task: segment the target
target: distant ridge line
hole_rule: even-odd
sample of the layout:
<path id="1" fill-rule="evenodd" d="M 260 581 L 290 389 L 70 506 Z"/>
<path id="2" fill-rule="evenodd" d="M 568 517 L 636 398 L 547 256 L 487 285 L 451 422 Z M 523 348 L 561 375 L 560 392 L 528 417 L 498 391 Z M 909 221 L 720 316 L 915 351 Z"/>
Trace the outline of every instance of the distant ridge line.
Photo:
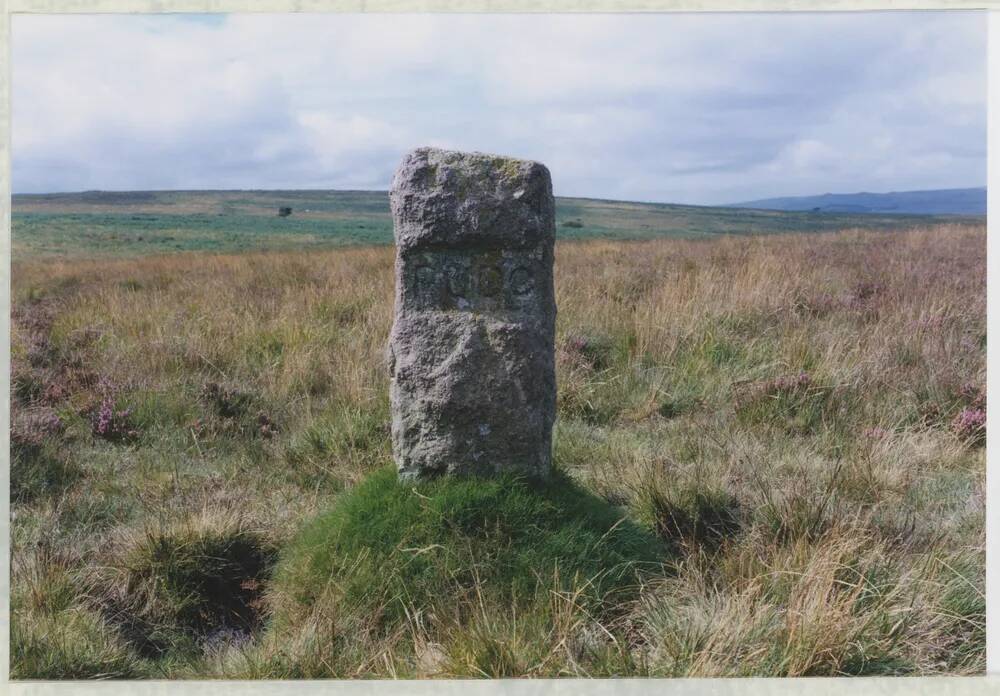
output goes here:
<path id="1" fill-rule="evenodd" d="M 721 207 L 798 212 L 838 213 L 861 213 L 927 215 L 986 215 L 986 187 L 969 188 L 940 189 L 911 191 L 895 191 L 884 193 L 861 192 L 846 194 L 825 193 L 821 195 L 770 198 L 729 204 Z"/>
<path id="2" fill-rule="evenodd" d="M 781 197 L 726 204 L 713 205 L 642 200 L 611 199 L 588 196 L 556 196 L 558 200 L 589 202 L 605 204 L 637 205 L 676 209 L 698 209 L 702 210 L 737 209 L 790 212 L 817 212 L 835 214 L 963 215 L 982 216 L 986 214 L 986 187 L 975 188 L 879 193 L 862 192 L 851 194 L 838 194 L 826 193 L 815 196 Z M 12 193 L 12 202 L 48 199 L 49 200 L 68 199 L 83 203 L 142 203 L 161 194 L 190 195 L 239 194 L 276 195 L 342 194 L 388 196 L 388 191 L 380 189 L 352 189 L 301 188 L 297 189 L 150 189 L 146 190 L 98 189 L 79 191 Z"/>

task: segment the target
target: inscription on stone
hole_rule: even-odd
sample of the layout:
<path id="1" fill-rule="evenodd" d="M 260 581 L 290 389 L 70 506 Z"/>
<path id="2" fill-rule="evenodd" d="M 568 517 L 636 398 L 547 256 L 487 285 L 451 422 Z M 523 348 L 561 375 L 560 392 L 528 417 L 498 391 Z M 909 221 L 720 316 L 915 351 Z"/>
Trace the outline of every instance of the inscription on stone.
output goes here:
<path id="1" fill-rule="evenodd" d="M 403 284 L 410 289 L 403 296 L 404 308 L 418 310 L 448 310 L 478 312 L 525 312 L 538 309 L 534 287 L 534 280 L 539 262 L 522 254 L 510 255 L 497 258 L 495 254 L 484 254 L 436 251 L 419 254 L 409 266 L 411 270 Z"/>
<path id="2" fill-rule="evenodd" d="M 555 414 L 554 332 L 555 308 L 552 271 L 555 228 L 551 180 L 547 169 L 539 163 L 481 154 L 422 148 L 407 154 L 397 171 L 390 194 L 397 250 L 395 311 L 389 349 L 393 452 L 401 478 L 417 478 L 443 474 L 486 474 L 509 470 L 534 475 L 547 475 L 551 464 L 551 435 Z"/>

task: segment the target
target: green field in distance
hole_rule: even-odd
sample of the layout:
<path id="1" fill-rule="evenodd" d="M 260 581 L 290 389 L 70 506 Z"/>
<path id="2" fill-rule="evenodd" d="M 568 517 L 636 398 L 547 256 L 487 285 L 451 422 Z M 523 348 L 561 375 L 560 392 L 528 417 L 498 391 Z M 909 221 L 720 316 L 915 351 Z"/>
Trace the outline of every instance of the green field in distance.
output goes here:
<path id="1" fill-rule="evenodd" d="M 33 258 L 131 256 L 187 251 L 230 252 L 327 248 L 344 245 L 391 244 L 392 225 L 386 191 L 336 191 L 302 190 L 298 191 L 159 191 L 16 194 L 12 200 L 13 260 L 19 261 Z M 984 218 L 977 217 L 790 212 L 557 197 L 557 235 L 565 239 L 644 239 L 656 237 L 700 238 L 714 235 L 828 231 L 848 228 L 897 229 L 941 222 L 982 222 Z M 291 216 L 279 217 L 279 207 L 292 207 Z"/>

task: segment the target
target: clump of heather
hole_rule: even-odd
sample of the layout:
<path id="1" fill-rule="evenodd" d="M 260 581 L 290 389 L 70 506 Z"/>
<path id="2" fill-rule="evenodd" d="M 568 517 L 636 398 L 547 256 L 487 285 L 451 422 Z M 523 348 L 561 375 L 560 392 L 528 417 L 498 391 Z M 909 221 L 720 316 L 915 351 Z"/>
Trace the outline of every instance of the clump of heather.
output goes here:
<path id="1" fill-rule="evenodd" d="M 981 410 L 985 411 L 986 403 L 986 391 L 974 382 L 968 382 L 961 387 L 959 391 L 959 396 L 968 403 L 969 408 L 976 410 Z"/>
<path id="2" fill-rule="evenodd" d="M 58 315 L 59 306 L 54 301 L 42 299 L 18 303 L 12 308 L 11 319 L 16 336 L 13 340 L 20 350 L 11 359 L 11 396 L 14 401 L 29 408 L 58 406 L 79 392 L 85 391 L 94 384 L 96 376 L 90 369 L 93 363 L 83 350 L 93 342 L 97 329 L 88 329 L 71 333 L 68 341 L 58 343 L 53 341 L 51 334 L 52 326 Z"/>
<path id="3" fill-rule="evenodd" d="M 253 403 L 252 395 L 235 387 L 214 382 L 208 382 L 203 385 L 201 394 L 202 398 L 214 407 L 217 414 L 223 418 L 235 418 L 245 415 Z"/>
<path id="4" fill-rule="evenodd" d="M 864 309 L 874 302 L 877 297 L 884 294 L 886 290 L 886 285 L 880 281 L 865 280 L 856 284 L 852 290 L 850 302 L 851 307 L 857 309 Z"/>
<path id="5" fill-rule="evenodd" d="M 952 429 L 957 436 L 973 445 L 981 445 L 985 443 L 986 433 L 986 412 L 984 408 L 965 408 L 952 420 Z"/>
<path id="6" fill-rule="evenodd" d="M 278 431 L 276 424 L 272 420 L 265 412 L 262 411 L 257 414 L 257 430 L 260 436 L 265 439 L 270 439 L 276 435 Z"/>
<path id="7" fill-rule="evenodd" d="M 604 370 L 610 366 L 613 349 L 613 343 L 609 337 L 590 333 L 574 332 L 566 337 L 561 348 L 562 357 L 566 359 L 571 363 L 595 370 Z"/>
<path id="8" fill-rule="evenodd" d="M 35 301 L 21 304 L 13 308 L 11 319 L 17 324 L 26 337 L 26 356 L 32 367 L 43 367 L 48 365 L 52 362 L 54 351 L 50 341 L 50 332 L 56 313 L 53 303 L 48 301 Z"/>
<path id="9" fill-rule="evenodd" d="M 62 433 L 65 427 L 63 421 L 53 409 L 44 407 L 25 410 L 16 409 L 12 415 L 11 424 L 11 439 L 12 445 L 41 445 L 47 438 Z"/>
<path id="10" fill-rule="evenodd" d="M 812 379 L 808 373 L 802 371 L 798 375 L 790 376 L 781 376 L 764 384 L 764 391 L 767 393 L 781 393 L 795 391 L 808 388 L 812 383 Z"/>
<path id="11" fill-rule="evenodd" d="M 870 427 L 864 430 L 863 434 L 866 439 L 879 440 L 886 438 L 889 434 L 887 430 L 877 426 L 875 427 Z"/>
<path id="12" fill-rule="evenodd" d="M 865 321 L 873 321 L 878 318 L 881 304 L 887 288 L 883 282 L 869 280 L 864 280 L 855 285 L 846 300 L 845 304 L 848 309 L 854 312 Z"/>
<path id="13" fill-rule="evenodd" d="M 101 403 L 91 417 L 92 433 L 96 436 L 111 442 L 120 442 L 134 440 L 140 435 L 131 418 L 132 409 L 116 409 L 116 396 L 117 388 L 106 378 L 102 378 L 99 383 L 98 388 L 102 395 Z"/>
<path id="14" fill-rule="evenodd" d="M 21 408 L 15 400 L 12 404 L 10 436 L 10 497 L 15 506 L 27 504 L 40 498 L 59 493 L 75 483 L 83 475 L 70 456 L 61 439 L 66 425 L 55 411 L 47 407 Z"/>
<path id="15" fill-rule="evenodd" d="M 92 430 L 93 434 L 106 440 L 114 442 L 118 442 L 135 439 L 139 433 L 132 423 L 131 418 L 131 409 L 117 410 L 112 397 L 104 397 L 92 420 Z"/>
<path id="16" fill-rule="evenodd" d="M 246 436 L 258 436 L 269 440 L 278 434 L 278 428 L 272 417 L 266 411 L 254 407 L 259 405 L 260 398 L 252 392 L 229 385 L 210 381 L 203 384 L 200 397 L 221 420 L 222 429 Z M 191 428 L 200 433 L 208 424 L 199 419 Z"/>

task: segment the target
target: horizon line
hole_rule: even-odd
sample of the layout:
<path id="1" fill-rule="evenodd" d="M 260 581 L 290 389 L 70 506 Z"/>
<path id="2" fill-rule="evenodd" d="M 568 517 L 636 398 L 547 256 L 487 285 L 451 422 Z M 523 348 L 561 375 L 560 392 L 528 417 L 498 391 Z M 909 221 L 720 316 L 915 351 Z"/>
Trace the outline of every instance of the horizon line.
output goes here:
<path id="1" fill-rule="evenodd" d="M 592 196 L 553 194 L 556 198 L 597 201 L 615 203 L 635 203 L 649 205 L 656 205 L 713 208 L 726 207 L 737 208 L 749 203 L 784 199 L 813 198 L 827 196 L 878 195 L 959 191 L 988 190 L 987 183 L 977 186 L 964 186 L 944 188 L 893 190 L 885 191 L 826 192 L 818 194 L 780 195 L 727 203 L 685 203 L 673 201 L 604 198 Z M 388 195 L 389 189 L 339 188 L 164 188 L 160 189 L 90 189 L 67 191 L 27 192 L 11 192 L 11 200 L 18 196 L 44 196 L 77 195 L 92 193 L 231 193 L 252 192 L 271 193 L 311 191 L 320 192 L 361 193 L 376 193 Z"/>

